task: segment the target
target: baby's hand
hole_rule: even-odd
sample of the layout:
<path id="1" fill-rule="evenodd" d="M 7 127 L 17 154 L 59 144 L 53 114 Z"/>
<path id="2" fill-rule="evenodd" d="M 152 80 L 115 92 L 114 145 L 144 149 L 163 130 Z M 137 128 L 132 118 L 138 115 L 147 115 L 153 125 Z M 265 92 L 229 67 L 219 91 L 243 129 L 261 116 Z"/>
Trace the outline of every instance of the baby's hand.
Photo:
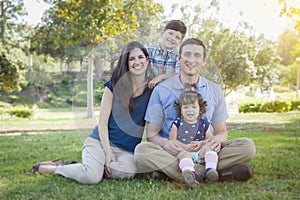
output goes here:
<path id="1" fill-rule="evenodd" d="M 192 148 L 196 149 L 196 151 L 200 150 L 202 146 L 203 147 L 206 143 L 210 142 L 210 140 L 204 140 L 200 141 L 191 141 L 191 143 L 190 144 L 194 147 Z"/>

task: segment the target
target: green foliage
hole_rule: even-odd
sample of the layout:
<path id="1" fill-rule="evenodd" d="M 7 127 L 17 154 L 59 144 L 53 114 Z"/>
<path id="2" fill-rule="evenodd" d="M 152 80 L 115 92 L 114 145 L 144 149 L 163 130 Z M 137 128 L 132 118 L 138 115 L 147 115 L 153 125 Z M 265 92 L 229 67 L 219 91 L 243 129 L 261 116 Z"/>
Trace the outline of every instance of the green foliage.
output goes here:
<path id="1" fill-rule="evenodd" d="M 11 105 L 16 105 L 31 106 L 35 103 L 34 102 L 32 98 L 28 97 L 15 94 L 12 94 L 8 96 L 8 103 L 13 104 Z"/>
<path id="2" fill-rule="evenodd" d="M 71 78 L 68 76 L 66 76 L 62 78 L 61 82 L 62 84 L 67 86 L 68 85 L 71 83 Z"/>
<path id="3" fill-rule="evenodd" d="M 34 112 L 35 111 L 27 107 L 13 107 L 4 111 L 1 112 L 4 113 L 8 113 L 9 115 L 21 118 L 28 118 L 32 117 L 32 116 Z"/>
<path id="4" fill-rule="evenodd" d="M 18 59 L 18 55 L 15 55 L 9 52 L 0 42 L 0 90 L 3 90 L 7 92 L 12 92 L 16 90 L 18 91 L 25 87 L 27 85 L 27 81 L 25 80 L 24 73 L 25 65 L 22 61 Z M 10 52 L 14 52 L 12 51 L 10 50 Z"/>
<path id="5" fill-rule="evenodd" d="M 295 60 L 297 56 L 295 54 L 296 47 L 299 42 L 298 39 L 299 38 L 297 34 L 293 31 L 289 30 L 285 30 L 279 37 L 277 47 L 277 52 L 278 54 L 281 58 L 281 63 L 286 66 L 291 65 Z"/>
<path id="6" fill-rule="evenodd" d="M 296 100 L 291 100 L 291 110 L 296 110 L 300 111 L 300 99 L 294 99 Z"/>
<path id="7" fill-rule="evenodd" d="M 104 90 L 104 83 L 108 80 L 103 80 L 98 82 L 94 93 L 95 95 L 95 103 L 97 106 L 101 106 L 100 105 L 102 99 L 102 97 Z"/>
<path id="8" fill-rule="evenodd" d="M 222 83 L 225 95 L 226 95 L 231 91 L 237 89 L 238 86 L 249 83 L 251 77 L 249 71 L 249 67 L 250 68 L 247 55 L 250 49 L 249 44 L 250 42 L 244 34 L 237 32 L 232 33 L 229 29 L 223 29 L 217 32 L 211 31 L 202 31 L 198 34 L 200 38 L 204 38 L 207 47 L 208 57 L 208 61 L 205 68 L 205 71 L 202 72 L 205 77 L 218 83 Z"/>
<path id="9" fill-rule="evenodd" d="M 289 101 L 279 100 L 277 99 L 273 101 L 258 102 L 254 103 L 253 102 L 249 103 L 244 103 L 239 105 L 239 113 L 246 113 L 265 112 L 269 113 L 276 112 L 280 113 L 282 112 L 286 112 L 290 111 L 299 110 L 300 100 L 293 100 Z"/>
<path id="10" fill-rule="evenodd" d="M 3 42 L 4 46 L 8 43 L 14 43 L 13 38 L 14 34 L 17 32 L 19 28 L 22 28 L 22 24 L 20 24 L 20 20 L 19 18 L 27 14 L 24 8 L 24 2 L 19 0 L 1 0 L 0 3 L 0 42 Z"/>
<path id="11" fill-rule="evenodd" d="M 269 102 L 264 102 L 261 107 L 260 112 L 285 112 L 289 111 L 289 103 L 288 103 L 284 101 L 277 100 Z"/>
<path id="12" fill-rule="evenodd" d="M 244 104 L 240 104 L 239 107 L 239 113 L 246 113 L 259 112 L 262 104 L 260 103 L 242 103 Z"/>
<path id="13" fill-rule="evenodd" d="M 34 46 L 38 48 L 45 48 L 39 43 L 50 44 L 52 49 L 61 49 L 69 45 L 76 45 L 74 44 L 92 46 L 96 43 L 100 43 L 107 40 L 112 37 L 117 35 L 121 35 L 125 33 L 129 33 L 138 27 L 138 19 L 139 13 L 144 13 L 148 16 L 154 15 L 161 10 L 159 4 L 156 4 L 151 1 L 133 1 L 127 0 L 121 2 L 117 0 L 111 1 L 104 1 L 96 0 L 82 1 L 84 0 L 76 1 L 73 0 L 69 1 L 56 1 L 54 5 L 49 9 L 43 18 L 43 22 L 37 29 L 37 34 L 33 40 L 37 42 Z"/>

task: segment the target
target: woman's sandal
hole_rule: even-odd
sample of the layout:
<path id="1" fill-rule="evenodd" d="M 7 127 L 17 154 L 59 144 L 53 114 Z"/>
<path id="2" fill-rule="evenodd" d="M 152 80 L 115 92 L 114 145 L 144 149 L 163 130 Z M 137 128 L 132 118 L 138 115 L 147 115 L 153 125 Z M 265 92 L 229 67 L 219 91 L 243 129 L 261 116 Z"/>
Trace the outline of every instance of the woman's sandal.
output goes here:
<path id="1" fill-rule="evenodd" d="M 36 174 L 34 173 L 39 172 L 39 167 L 42 165 L 50 165 L 55 166 L 64 165 L 64 163 L 63 159 L 59 159 L 61 158 L 50 161 L 46 161 L 38 163 L 34 165 L 29 169 L 28 173 L 31 174 Z"/>

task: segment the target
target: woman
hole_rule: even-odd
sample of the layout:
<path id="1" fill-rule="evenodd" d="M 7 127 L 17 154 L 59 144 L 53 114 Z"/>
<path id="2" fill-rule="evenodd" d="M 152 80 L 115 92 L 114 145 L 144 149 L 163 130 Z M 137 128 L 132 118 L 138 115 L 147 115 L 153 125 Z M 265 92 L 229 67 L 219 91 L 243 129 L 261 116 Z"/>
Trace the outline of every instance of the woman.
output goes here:
<path id="1" fill-rule="evenodd" d="M 138 42 L 133 41 L 125 45 L 123 49 L 117 65 L 112 74 L 111 79 L 104 84 L 105 87 L 100 108 L 99 125 L 95 127 L 93 131 L 86 140 L 83 146 L 82 155 L 82 163 L 64 164 L 59 160 L 42 162 L 34 166 L 30 171 L 33 172 L 59 174 L 67 178 L 73 179 L 81 183 L 88 184 L 95 184 L 100 182 L 104 175 L 108 178 L 132 178 L 135 174 L 137 170 L 136 164 L 134 160 L 133 153 L 136 145 L 141 142 L 145 124 L 144 117 L 151 91 L 147 86 L 148 82 L 147 75 L 147 70 L 149 61 L 149 57 L 147 51 L 143 45 Z"/>

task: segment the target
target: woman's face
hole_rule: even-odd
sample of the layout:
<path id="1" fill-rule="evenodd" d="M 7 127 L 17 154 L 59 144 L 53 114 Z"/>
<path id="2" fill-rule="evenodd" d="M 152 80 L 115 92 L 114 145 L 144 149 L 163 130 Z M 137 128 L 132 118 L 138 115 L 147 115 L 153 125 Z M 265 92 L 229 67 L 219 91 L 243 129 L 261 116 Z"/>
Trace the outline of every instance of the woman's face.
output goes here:
<path id="1" fill-rule="evenodd" d="M 149 62 L 148 58 L 147 58 L 141 49 L 137 48 L 135 48 L 129 52 L 129 56 L 128 61 L 129 71 L 134 75 L 140 75 L 145 74 L 148 66 Z"/>

